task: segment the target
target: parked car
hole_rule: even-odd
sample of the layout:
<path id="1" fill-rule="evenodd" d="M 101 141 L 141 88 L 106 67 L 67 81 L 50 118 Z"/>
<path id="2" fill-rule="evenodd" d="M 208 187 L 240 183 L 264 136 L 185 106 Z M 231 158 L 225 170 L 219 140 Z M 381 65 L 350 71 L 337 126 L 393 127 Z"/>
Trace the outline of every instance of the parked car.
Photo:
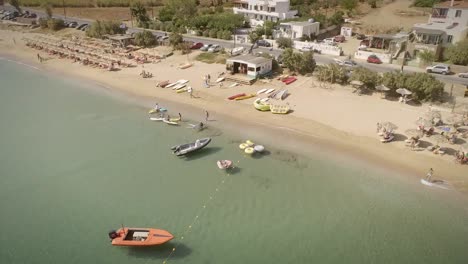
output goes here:
<path id="1" fill-rule="evenodd" d="M 87 24 L 82 28 L 81 27 L 81 31 L 85 31 L 91 26 Z"/>
<path id="2" fill-rule="evenodd" d="M 465 73 L 460 73 L 459 72 L 458 77 L 463 78 L 468 78 L 468 72 L 463 72 Z"/>
<path id="3" fill-rule="evenodd" d="M 203 43 L 199 42 L 197 43 L 195 43 L 191 45 L 190 49 L 199 49 L 203 47 L 204 46 Z"/>
<path id="4" fill-rule="evenodd" d="M 76 28 L 78 25 L 78 23 L 73 21 L 69 23 L 68 26 L 70 28 Z"/>
<path id="5" fill-rule="evenodd" d="M 300 51 L 304 52 L 308 52 L 313 50 L 313 48 L 309 46 L 305 46 L 301 48 Z"/>
<path id="6" fill-rule="evenodd" d="M 208 51 L 208 49 L 214 44 L 205 44 L 199 49 L 202 51 Z"/>
<path id="7" fill-rule="evenodd" d="M 334 62 L 341 66 L 348 67 L 353 67 L 357 66 L 357 63 L 355 61 L 351 60 L 346 60 L 334 59 Z"/>
<path id="8" fill-rule="evenodd" d="M 362 34 L 356 34 L 356 39 L 359 40 L 364 40 L 368 37 L 366 35 Z"/>
<path id="9" fill-rule="evenodd" d="M 426 67 L 426 72 L 431 73 L 437 73 L 445 75 L 449 74 L 451 71 L 450 66 L 443 64 L 437 64 L 432 66 Z"/>
<path id="10" fill-rule="evenodd" d="M 37 18 L 37 14 L 35 13 L 31 13 L 26 17 L 29 18 Z"/>
<path id="11" fill-rule="evenodd" d="M 333 42 L 341 43 L 345 41 L 346 40 L 345 36 L 341 35 L 336 35 L 338 36 L 335 36 L 333 40 L 335 41 Z"/>
<path id="12" fill-rule="evenodd" d="M 271 43 L 267 42 L 269 41 L 263 40 L 258 40 L 257 43 L 258 46 L 261 47 L 259 46 L 266 47 L 271 47 Z"/>
<path id="13" fill-rule="evenodd" d="M 208 49 L 208 52 L 213 53 L 221 51 L 221 46 L 217 44 L 213 45 Z"/>
<path id="14" fill-rule="evenodd" d="M 368 63 L 381 64 L 382 62 L 379 57 L 378 57 L 375 55 L 370 55 L 367 59 L 367 61 Z"/>
<path id="15" fill-rule="evenodd" d="M 78 30 L 80 30 L 84 27 L 88 25 L 89 24 L 82 24 L 77 27 L 75 28 Z"/>

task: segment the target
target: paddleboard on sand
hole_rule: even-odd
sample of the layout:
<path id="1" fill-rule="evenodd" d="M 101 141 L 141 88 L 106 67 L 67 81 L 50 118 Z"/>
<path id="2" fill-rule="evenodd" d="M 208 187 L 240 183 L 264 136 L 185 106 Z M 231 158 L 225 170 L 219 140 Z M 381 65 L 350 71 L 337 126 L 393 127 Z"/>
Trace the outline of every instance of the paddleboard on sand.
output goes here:
<path id="1" fill-rule="evenodd" d="M 422 184 L 427 186 L 440 188 L 442 189 L 449 190 L 450 188 L 445 181 L 436 181 L 430 182 L 424 179 L 422 179 L 420 180 Z"/>
<path id="2" fill-rule="evenodd" d="M 229 86 L 231 88 L 236 86 L 240 84 L 237 83 L 234 83 Z"/>
<path id="3" fill-rule="evenodd" d="M 265 91 L 265 94 L 269 94 L 273 92 L 275 89 L 273 88 L 271 89 L 267 89 L 269 90 Z"/>
<path id="4" fill-rule="evenodd" d="M 265 88 L 260 90 L 257 92 L 257 95 L 262 93 L 268 90 Z"/>
<path id="5" fill-rule="evenodd" d="M 217 83 L 224 81 L 225 77 L 221 77 L 217 79 L 216 82 Z"/>

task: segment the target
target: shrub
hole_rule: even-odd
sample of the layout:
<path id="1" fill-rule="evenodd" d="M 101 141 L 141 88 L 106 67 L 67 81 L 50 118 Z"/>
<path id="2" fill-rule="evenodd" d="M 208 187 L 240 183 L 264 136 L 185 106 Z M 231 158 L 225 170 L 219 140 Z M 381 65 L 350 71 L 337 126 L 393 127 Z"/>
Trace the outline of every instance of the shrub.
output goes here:
<path id="1" fill-rule="evenodd" d="M 445 55 L 452 63 L 460 65 L 468 65 L 468 39 L 459 42 L 454 45 L 449 47 L 446 51 Z"/>
<path id="2" fill-rule="evenodd" d="M 433 101 L 440 100 L 442 96 L 444 88 L 444 83 L 438 80 L 433 76 L 429 74 L 425 73 L 412 73 L 407 75 L 405 82 L 405 88 L 406 88 L 413 92 L 413 96 L 418 100 L 423 101 Z"/>
<path id="3" fill-rule="evenodd" d="M 279 48 L 283 49 L 288 48 L 292 48 L 293 44 L 293 41 L 289 38 L 281 37 L 276 40 L 276 41 L 278 45 Z"/>
<path id="4" fill-rule="evenodd" d="M 390 88 L 393 93 L 396 93 L 396 90 L 399 88 L 405 87 L 405 83 L 407 76 L 407 75 L 399 71 L 396 71 L 392 72 L 385 72 L 382 77 L 381 82 L 384 85 L 389 88 Z"/>
<path id="5" fill-rule="evenodd" d="M 228 30 L 226 30 L 222 32 L 222 36 L 221 38 L 225 40 L 230 40 L 232 39 L 232 35 L 230 31 Z"/>
<path id="6" fill-rule="evenodd" d="M 222 39 L 223 33 L 223 31 L 217 31 L 217 33 L 216 38 L 221 39 Z"/>
<path id="7" fill-rule="evenodd" d="M 156 42 L 156 37 L 149 31 L 144 30 L 144 31 L 136 33 L 134 41 L 136 45 L 144 47 L 154 46 Z"/>
<path id="8" fill-rule="evenodd" d="M 209 37 L 212 38 L 216 38 L 217 34 L 217 30 L 215 29 L 211 29 L 209 32 Z"/>
<path id="9" fill-rule="evenodd" d="M 112 21 L 102 21 L 96 20 L 98 21 L 93 22 L 86 32 L 86 36 L 96 38 L 101 38 L 105 35 L 121 34 L 125 33 L 125 29 L 120 28 L 120 24 L 118 22 Z"/>
<path id="10" fill-rule="evenodd" d="M 361 81 L 364 85 L 366 87 L 370 89 L 375 89 L 375 86 L 378 85 L 381 81 L 381 79 L 378 73 L 369 69 L 362 67 L 358 67 L 353 70 L 350 79 L 353 80 Z"/>
<path id="11" fill-rule="evenodd" d="M 47 27 L 52 30 L 55 31 L 59 30 L 63 28 L 64 28 L 64 21 L 61 19 L 52 18 L 47 20 Z"/>
<path id="12" fill-rule="evenodd" d="M 313 72 L 316 66 L 316 63 L 312 52 L 308 52 L 302 53 L 295 52 L 290 48 L 288 48 L 284 51 L 283 56 L 283 63 L 289 70 L 300 73 L 302 75 L 308 74 Z"/>
<path id="13" fill-rule="evenodd" d="M 169 41 L 172 47 L 176 48 L 178 44 L 183 43 L 183 38 L 181 34 L 177 33 L 171 33 L 169 37 Z"/>
<path id="14" fill-rule="evenodd" d="M 432 7 L 435 3 L 440 2 L 439 0 L 414 0 L 412 5 L 416 7 Z"/>
<path id="15" fill-rule="evenodd" d="M 38 22 L 40 27 L 43 29 L 47 28 L 48 26 L 47 19 L 45 18 L 39 18 Z"/>
<path id="16" fill-rule="evenodd" d="M 426 50 L 424 50 L 418 54 L 418 56 L 425 65 L 429 65 L 433 63 L 434 62 L 436 58 L 435 59 L 435 54 L 433 52 Z"/>
<path id="17" fill-rule="evenodd" d="M 208 30 L 204 30 L 202 34 L 204 38 L 205 37 L 209 37 L 210 33 L 210 30 L 206 29 Z"/>
<path id="18" fill-rule="evenodd" d="M 321 81 L 327 82 L 331 83 L 346 84 L 348 80 L 348 77 L 347 72 L 345 68 L 333 63 L 332 64 L 317 66 L 316 73 L 317 71 L 317 78 Z"/>

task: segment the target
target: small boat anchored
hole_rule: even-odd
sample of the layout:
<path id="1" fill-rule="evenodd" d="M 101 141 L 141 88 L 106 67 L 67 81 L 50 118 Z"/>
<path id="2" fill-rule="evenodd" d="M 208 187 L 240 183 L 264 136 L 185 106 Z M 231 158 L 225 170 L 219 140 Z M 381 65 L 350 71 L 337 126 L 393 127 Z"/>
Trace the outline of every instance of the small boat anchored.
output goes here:
<path id="1" fill-rule="evenodd" d="M 201 149 L 205 147 L 211 142 L 211 138 L 201 138 L 203 139 L 198 139 L 194 142 L 175 146 L 174 145 L 171 149 L 176 156 L 182 156 Z"/>
<path id="2" fill-rule="evenodd" d="M 148 228 L 129 228 L 123 227 L 117 230 L 113 230 L 108 233 L 110 240 L 111 238 L 112 245 L 117 246 L 154 246 L 163 244 L 173 239 L 174 237 L 172 234 L 165 230 L 160 229 Z"/>

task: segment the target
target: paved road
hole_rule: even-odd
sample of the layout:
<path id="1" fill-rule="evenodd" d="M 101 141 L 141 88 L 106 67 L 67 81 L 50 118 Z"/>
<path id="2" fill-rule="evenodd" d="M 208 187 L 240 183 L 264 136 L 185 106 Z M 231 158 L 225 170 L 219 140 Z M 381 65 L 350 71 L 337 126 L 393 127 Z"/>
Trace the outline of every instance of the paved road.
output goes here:
<path id="1" fill-rule="evenodd" d="M 194 36 L 188 35 L 184 35 L 184 40 L 188 41 L 217 44 L 225 48 L 230 49 L 234 47 L 234 41 L 230 41 Z M 385 64 L 377 65 L 358 61 L 357 64 L 366 68 L 379 72 L 387 72 L 396 70 L 400 71 L 400 67 L 396 65 Z M 461 78 L 455 75 L 445 75 L 433 74 L 439 81 L 462 84 L 468 86 L 468 78 Z M 318 65 L 333 63 L 334 56 L 323 55 L 315 54 L 315 58 Z M 282 53 L 283 50 L 260 47 L 255 49 L 255 52 L 262 52 L 271 54 L 276 57 Z M 72 18 L 59 15 L 54 15 L 54 17 L 63 19 L 67 21 L 75 21 L 80 24 L 93 22 L 93 20 L 80 18 Z M 404 68 L 404 72 L 424 72 L 424 70 L 419 68 L 406 66 Z M 35 13 L 40 17 L 45 17 L 45 13 L 40 11 L 23 8 L 24 10 L 28 10 Z M 155 36 L 164 36 L 165 32 L 162 31 L 150 30 Z M 248 50 L 251 46 L 250 44 L 242 43 L 236 43 L 235 47 L 242 46 Z M 129 28 L 127 32 L 132 33 L 140 32 L 144 29 L 136 28 Z M 13 10 L 14 8 L 8 5 L 7 5 L 2 8 L 8 10 Z"/>

